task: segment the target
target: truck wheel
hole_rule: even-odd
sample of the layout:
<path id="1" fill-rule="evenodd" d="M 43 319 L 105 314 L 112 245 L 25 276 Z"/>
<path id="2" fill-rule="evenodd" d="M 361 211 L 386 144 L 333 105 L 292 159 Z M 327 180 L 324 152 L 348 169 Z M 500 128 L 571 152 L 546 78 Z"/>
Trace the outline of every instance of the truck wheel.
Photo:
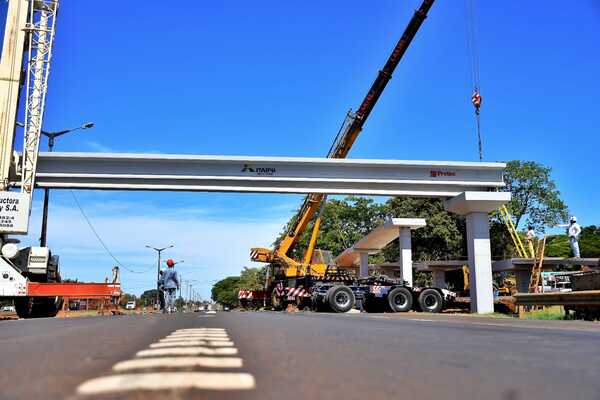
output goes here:
<path id="1" fill-rule="evenodd" d="M 329 305 L 334 312 L 343 313 L 348 311 L 355 306 L 355 298 L 354 294 L 351 289 L 344 285 L 335 285 L 328 290 L 327 295 L 327 300 Z"/>
<path id="2" fill-rule="evenodd" d="M 398 287 L 391 290 L 388 294 L 387 299 L 389 308 L 393 312 L 407 312 L 411 310 L 413 301 L 412 293 L 407 289 L 403 287 Z"/>
<path id="3" fill-rule="evenodd" d="M 434 289 L 426 289 L 421 292 L 418 299 L 420 307 L 423 312 L 438 313 L 442 311 L 443 305 L 443 299 L 439 292 Z"/>
<path id="4" fill-rule="evenodd" d="M 19 297 L 14 299 L 14 303 L 16 312 L 19 318 L 31 318 L 32 314 L 33 304 L 33 298 L 29 297 Z"/>

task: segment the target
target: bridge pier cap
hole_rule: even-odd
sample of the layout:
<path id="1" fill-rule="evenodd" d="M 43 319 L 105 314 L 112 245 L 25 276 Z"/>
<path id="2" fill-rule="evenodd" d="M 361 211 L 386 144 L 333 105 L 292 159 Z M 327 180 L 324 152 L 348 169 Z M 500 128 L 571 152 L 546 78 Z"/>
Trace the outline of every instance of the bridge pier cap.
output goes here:
<path id="1" fill-rule="evenodd" d="M 491 258 L 489 227 L 489 213 L 511 200 L 510 192 L 471 192 L 467 191 L 445 201 L 445 210 L 466 216 L 467 243 L 470 277 L 470 287 L 471 311 L 475 313 L 489 313 L 494 312 Z"/>

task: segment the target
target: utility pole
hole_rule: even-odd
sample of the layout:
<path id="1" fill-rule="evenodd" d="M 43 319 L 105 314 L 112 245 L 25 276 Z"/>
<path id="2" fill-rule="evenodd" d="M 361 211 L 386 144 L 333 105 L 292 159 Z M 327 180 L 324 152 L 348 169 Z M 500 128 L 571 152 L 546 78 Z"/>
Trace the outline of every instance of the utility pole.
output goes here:
<path id="1" fill-rule="evenodd" d="M 149 248 L 156 251 L 157 253 L 157 282 L 156 287 L 157 291 L 156 304 L 160 305 L 160 287 L 159 283 L 160 279 L 160 272 L 161 252 L 165 250 L 174 247 L 173 245 L 168 246 L 163 248 L 158 248 L 147 245 L 145 247 Z"/>
<path id="2" fill-rule="evenodd" d="M 41 134 L 48 138 L 48 151 L 53 153 L 54 143 L 56 138 L 70 132 L 81 130 L 89 129 L 94 127 L 94 122 L 88 122 L 76 127 L 59 131 L 47 131 L 41 130 Z M 46 247 L 47 241 L 47 223 L 48 219 L 49 197 L 49 189 L 45 187 L 44 191 L 43 208 L 42 225 L 41 227 L 40 244 L 41 247 Z M 24 127 L 24 124 L 20 122 L 15 123 L 19 126 Z"/>

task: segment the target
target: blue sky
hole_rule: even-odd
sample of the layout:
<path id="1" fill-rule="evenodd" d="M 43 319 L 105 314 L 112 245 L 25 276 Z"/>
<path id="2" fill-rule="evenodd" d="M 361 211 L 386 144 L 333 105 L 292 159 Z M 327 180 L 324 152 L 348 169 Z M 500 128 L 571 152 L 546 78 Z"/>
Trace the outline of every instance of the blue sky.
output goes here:
<path id="1" fill-rule="evenodd" d="M 56 150 L 245 155 L 324 156 L 348 108 L 357 107 L 419 2 L 415 1 L 344 2 L 181 2 L 137 1 L 98 3 L 84 0 L 61 4 L 44 127 L 53 131 L 93 120 L 97 127 L 58 139 Z M 564 199 L 583 224 L 600 224 L 600 212 L 595 201 L 600 195 L 596 172 L 600 141 L 599 128 L 600 4 L 593 0 L 582 0 L 573 5 L 556 0 L 519 2 L 476 1 L 482 96 L 482 126 L 485 160 L 533 159 L 551 167 Z M 116 256 L 133 270 L 150 270 L 156 258 L 144 245 L 176 245 L 166 256 L 185 260 L 180 269 L 208 297 L 211 281 L 235 273 L 248 262 L 249 246 L 270 244 L 298 204 L 302 196 L 193 193 L 89 192 L 76 192 L 89 217 Z M 349 156 L 359 158 L 477 160 L 477 152 L 467 46 L 465 8 L 462 1 L 440 1 L 436 3 L 376 107 Z M 61 255 L 63 275 L 90 281 L 103 279 L 114 263 L 103 251 L 80 215 L 69 192 L 52 192 L 49 244 Z M 124 289 L 137 293 L 154 286 L 154 274 L 123 273 Z M 39 204 L 35 205 L 29 242 L 38 238 Z"/>

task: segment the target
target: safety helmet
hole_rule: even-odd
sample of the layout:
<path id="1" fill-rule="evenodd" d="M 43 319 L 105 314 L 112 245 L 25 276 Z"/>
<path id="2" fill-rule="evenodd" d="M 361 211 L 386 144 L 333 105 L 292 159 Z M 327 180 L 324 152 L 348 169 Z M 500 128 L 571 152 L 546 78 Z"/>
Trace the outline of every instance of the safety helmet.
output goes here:
<path id="1" fill-rule="evenodd" d="M 166 263 L 168 267 L 172 267 L 176 264 L 175 263 L 172 259 L 168 259 L 167 258 Z"/>
<path id="2" fill-rule="evenodd" d="M 577 222 L 577 218 L 576 216 L 572 216 L 570 220 L 572 222 Z"/>

